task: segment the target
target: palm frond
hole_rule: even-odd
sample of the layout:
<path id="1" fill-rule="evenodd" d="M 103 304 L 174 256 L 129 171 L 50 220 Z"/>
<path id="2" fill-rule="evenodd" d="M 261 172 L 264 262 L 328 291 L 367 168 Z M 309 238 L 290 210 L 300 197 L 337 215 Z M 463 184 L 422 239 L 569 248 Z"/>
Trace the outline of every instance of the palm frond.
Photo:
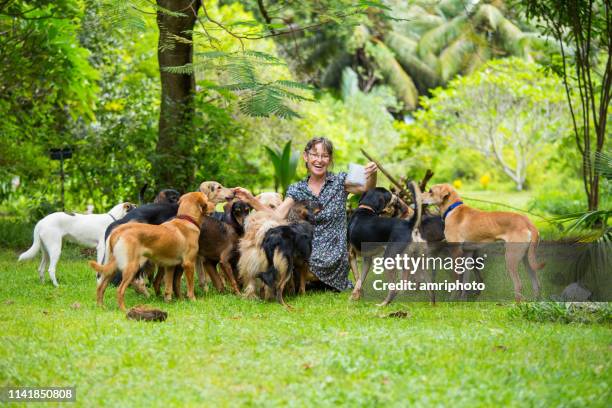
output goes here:
<path id="1" fill-rule="evenodd" d="M 441 79 L 437 72 L 437 61 L 434 67 L 419 59 L 415 52 L 416 48 L 416 43 L 397 33 L 391 32 L 385 39 L 386 44 L 393 50 L 398 61 L 410 77 L 412 77 L 420 93 L 425 94 L 428 90 L 436 87 L 441 83 Z"/>
<path id="2" fill-rule="evenodd" d="M 464 36 L 462 36 L 455 41 L 441 53 L 439 60 L 440 60 L 441 79 L 446 82 L 447 81 L 458 73 L 466 66 L 467 58 L 474 50 L 476 46 Z"/>
<path id="3" fill-rule="evenodd" d="M 418 91 L 412 79 L 408 76 L 399 63 L 395 58 L 394 54 L 383 43 L 378 41 L 370 47 L 370 51 L 375 61 L 387 82 L 394 90 L 399 100 L 403 102 L 407 110 L 412 110 L 416 109 L 418 102 Z"/>
<path id="4" fill-rule="evenodd" d="M 426 33 L 422 36 L 418 43 L 418 53 L 420 57 L 424 59 L 429 54 L 438 55 L 441 50 L 448 44 L 454 41 L 462 32 L 466 28 L 467 22 L 467 16 L 461 15 L 454 18 L 450 21 L 441 25 Z"/>

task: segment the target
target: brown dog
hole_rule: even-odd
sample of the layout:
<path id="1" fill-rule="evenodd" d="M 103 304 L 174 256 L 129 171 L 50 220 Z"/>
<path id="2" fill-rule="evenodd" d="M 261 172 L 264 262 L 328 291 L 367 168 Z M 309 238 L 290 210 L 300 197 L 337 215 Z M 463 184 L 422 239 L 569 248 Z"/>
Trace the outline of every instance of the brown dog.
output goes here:
<path id="1" fill-rule="evenodd" d="M 540 285 L 536 271 L 543 268 L 544 264 L 537 262 L 535 253 L 539 240 L 539 232 L 527 217 L 516 213 L 497 211 L 487 212 L 471 208 L 463 204 L 457 192 L 449 184 L 439 184 L 431 187 L 429 191 L 423 194 L 423 203 L 437 205 L 445 223 L 444 234 L 448 243 L 463 243 L 467 242 L 482 243 L 504 241 L 513 245 L 506 245 L 506 265 L 514 286 L 516 302 L 522 299 L 522 285 L 518 272 L 518 264 L 522 259 L 530 276 L 534 293 L 538 298 L 540 294 Z M 451 247 L 454 256 L 460 256 L 462 251 L 461 247 Z"/>
<path id="2" fill-rule="evenodd" d="M 149 259 L 166 270 L 166 282 L 165 295 L 167 300 L 171 300 L 173 287 L 172 281 L 174 265 L 182 265 L 187 278 L 188 298 L 194 300 L 194 269 L 198 248 L 198 239 L 203 218 L 214 210 L 214 203 L 208 201 L 207 197 L 201 192 L 183 194 L 179 201 L 179 207 L 176 218 L 159 225 L 153 225 L 137 223 L 131 223 L 123 225 L 114 230 L 107 241 L 107 254 L 109 254 L 109 264 L 102 265 L 90 260 L 90 265 L 103 277 L 97 287 L 97 303 L 102 306 L 105 289 L 115 272 L 120 268 L 123 272 L 122 281 L 118 288 L 118 303 L 121 310 L 125 311 L 124 294 L 127 287 L 134 278 L 140 267 Z"/>

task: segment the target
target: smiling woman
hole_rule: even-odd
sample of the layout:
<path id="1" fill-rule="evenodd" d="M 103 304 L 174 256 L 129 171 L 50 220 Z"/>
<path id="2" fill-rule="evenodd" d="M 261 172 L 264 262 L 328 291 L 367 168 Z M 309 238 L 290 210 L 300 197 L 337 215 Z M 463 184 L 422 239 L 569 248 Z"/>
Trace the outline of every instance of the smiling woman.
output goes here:
<path id="1" fill-rule="evenodd" d="M 328 170 L 333 161 L 333 143 L 325 137 L 316 137 L 307 142 L 302 155 L 303 159 L 308 170 L 308 174 L 306 178 L 289 186 L 285 200 L 277 209 L 273 210 L 264 206 L 247 190 L 240 188 L 236 188 L 236 195 L 241 199 L 248 202 L 253 208 L 259 211 L 273 211 L 276 215 L 286 218 L 289 209 L 295 201 L 309 201 L 318 205 L 322 210 L 315 216 L 315 222 L 312 246 L 312 252 L 309 262 L 310 271 L 315 277 L 334 289 L 340 291 L 351 288 L 352 284 L 348 279 L 347 225 L 346 214 L 346 201 L 349 193 L 361 193 L 376 186 L 376 175 L 377 167 L 375 163 L 369 163 L 365 168 L 366 181 L 364 185 L 349 184 L 346 180 L 348 173 L 342 172 L 335 174 Z"/>

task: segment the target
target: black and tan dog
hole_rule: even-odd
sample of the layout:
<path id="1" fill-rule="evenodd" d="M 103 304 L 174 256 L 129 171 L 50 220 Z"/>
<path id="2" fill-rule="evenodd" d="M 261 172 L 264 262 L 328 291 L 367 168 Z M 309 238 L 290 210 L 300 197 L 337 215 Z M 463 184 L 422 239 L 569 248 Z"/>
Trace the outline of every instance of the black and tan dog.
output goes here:
<path id="1" fill-rule="evenodd" d="M 315 219 L 316 215 L 321 209 L 311 202 L 299 201 L 294 203 L 287 216 L 288 225 L 283 225 L 272 228 L 266 232 L 262 245 L 262 249 L 265 253 L 268 266 L 267 270 L 257 275 L 266 285 L 278 302 L 287 308 L 292 308 L 284 300 L 283 296 L 286 286 L 292 279 L 295 283 L 299 277 L 300 294 L 304 294 L 306 276 L 308 272 L 308 263 L 312 250 L 312 243 Z M 296 270 L 300 273 L 295 274 Z"/>
<path id="2" fill-rule="evenodd" d="M 348 224 L 348 233 L 349 249 L 352 254 L 350 259 L 352 270 L 357 271 L 357 257 L 362 255 L 363 259 L 362 271 L 351 295 L 351 299 L 356 300 L 360 299 L 362 294 L 362 287 L 370 268 L 373 256 L 384 252 L 384 257 L 393 257 L 404 252 L 409 244 L 416 239 L 420 240 L 415 233 L 415 226 L 416 216 L 408 220 L 388 216 L 396 214 L 400 216 L 405 210 L 398 211 L 396 207 L 397 197 L 385 188 L 378 187 L 367 191 L 361 197 L 358 208 L 353 212 Z M 390 291 L 381 305 L 385 305 L 391 302 L 397 295 L 397 291 Z M 365 243 L 372 243 L 367 251 L 361 246 Z M 389 272 L 388 280 L 396 280 Z"/>

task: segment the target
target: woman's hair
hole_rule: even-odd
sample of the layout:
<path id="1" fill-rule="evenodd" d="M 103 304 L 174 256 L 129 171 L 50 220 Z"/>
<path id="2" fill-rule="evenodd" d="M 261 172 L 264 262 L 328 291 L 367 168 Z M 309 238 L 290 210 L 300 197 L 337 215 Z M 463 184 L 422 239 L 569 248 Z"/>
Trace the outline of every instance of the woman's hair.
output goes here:
<path id="1" fill-rule="evenodd" d="M 323 148 L 330 158 L 329 162 L 330 166 L 333 165 L 333 144 L 328 138 L 324 137 L 316 137 L 309 140 L 305 145 L 304 152 L 308 153 L 312 148 L 318 144 L 322 144 Z M 309 164 L 305 163 L 307 170 Z"/>

